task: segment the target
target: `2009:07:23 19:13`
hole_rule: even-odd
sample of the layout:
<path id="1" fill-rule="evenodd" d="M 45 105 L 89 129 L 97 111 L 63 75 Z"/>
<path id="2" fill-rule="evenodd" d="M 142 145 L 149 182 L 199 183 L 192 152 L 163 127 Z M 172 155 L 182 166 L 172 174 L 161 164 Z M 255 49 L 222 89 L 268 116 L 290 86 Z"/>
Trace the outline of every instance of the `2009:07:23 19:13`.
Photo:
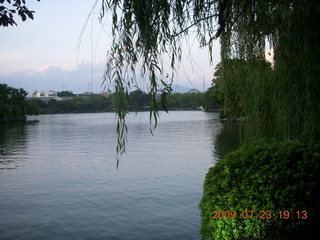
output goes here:
<path id="1" fill-rule="evenodd" d="M 255 218 L 266 219 L 271 219 L 275 218 L 280 219 L 300 219 L 304 220 L 308 218 L 308 212 L 305 210 L 292 211 L 286 210 L 282 211 L 274 212 L 267 210 L 268 211 L 263 210 L 259 211 L 251 211 L 247 210 L 236 212 L 238 211 L 218 211 L 214 210 L 213 212 L 212 210 L 213 216 L 210 218 L 215 219 L 251 219 Z"/>

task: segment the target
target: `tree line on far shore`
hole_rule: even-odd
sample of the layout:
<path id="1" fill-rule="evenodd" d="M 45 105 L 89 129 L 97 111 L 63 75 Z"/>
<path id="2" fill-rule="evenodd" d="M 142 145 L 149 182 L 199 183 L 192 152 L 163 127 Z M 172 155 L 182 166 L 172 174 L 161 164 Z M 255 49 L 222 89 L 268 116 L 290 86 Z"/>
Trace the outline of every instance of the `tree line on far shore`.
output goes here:
<path id="1" fill-rule="evenodd" d="M 163 102 L 158 104 L 160 110 L 203 110 L 209 112 L 216 111 L 220 111 L 220 118 L 235 119 L 245 116 L 246 108 L 246 104 L 244 104 L 245 92 L 245 80 L 244 76 L 247 76 L 248 62 L 239 60 L 232 60 L 232 71 L 229 71 L 228 80 L 231 89 L 228 94 L 230 101 L 225 101 L 225 85 L 222 80 L 226 77 L 222 73 L 222 67 L 221 63 L 216 66 L 212 82 L 212 86 L 204 93 L 197 93 L 193 92 L 183 93 L 171 93 L 166 95 Z M 57 93 L 57 97 L 71 97 L 71 99 L 60 101 L 52 99 L 47 102 L 36 98 L 25 100 L 27 92 L 21 88 L 17 89 L 10 87 L 5 84 L 0 84 L 0 123 L 22 121 L 26 119 L 25 115 L 51 114 L 64 113 L 86 113 L 109 112 L 116 111 L 116 103 L 117 97 L 115 93 L 111 93 L 107 95 L 94 94 L 83 96 L 78 96 L 69 91 L 62 91 Z M 129 93 L 128 100 L 128 111 L 150 111 L 152 107 L 151 102 L 152 97 L 148 94 L 139 89 Z M 265 67 L 270 73 L 271 69 L 267 63 Z M 159 102 L 161 97 L 159 96 Z"/>
<path id="2" fill-rule="evenodd" d="M 27 101 L 26 113 L 30 115 L 44 114 L 67 113 L 84 113 L 107 112 L 115 111 L 115 95 L 112 93 L 106 96 L 95 94 L 84 96 L 74 96 L 73 99 L 62 101 L 57 101 L 52 99 L 47 102 L 43 102 L 42 100 L 34 98 Z M 173 93 L 166 96 L 165 105 L 166 109 L 171 110 L 197 110 L 202 109 L 206 111 L 218 111 L 220 107 L 219 103 L 214 101 L 211 95 L 211 91 L 210 89 L 205 93 Z M 150 95 L 140 90 L 134 90 L 129 95 L 129 111 L 149 111 L 151 107 L 150 100 Z M 64 91 L 64 95 L 72 96 Z M 58 96 L 62 94 L 58 94 Z"/>
<path id="3" fill-rule="evenodd" d="M 52 99 L 47 102 L 35 98 L 26 100 L 27 93 L 23 88 L 17 89 L 4 84 L 0 84 L 0 123 L 17 122 L 26 120 L 26 115 L 50 114 L 61 113 L 85 113 L 108 112 L 115 111 L 115 94 L 112 93 L 106 96 L 98 94 L 94 94 L 86 96 L 77 96 L 68 91 L 58 92 L 58 96 L 66 96 L 73 97 L 72 99 L 64 101 L 59 101 Z M 215 93 L 214 88 L 210 87 L 205 93 L 173 93 L 167 95 L 164 103 L 167 110 L 193 110 L 218 111 L 221 107 L 221 102 Z M 149 111 L 151 108 L 150 99 L 150 95 L 140 90 L 134 90 L 129 95 L 129 107 L 128 111 Z"/>

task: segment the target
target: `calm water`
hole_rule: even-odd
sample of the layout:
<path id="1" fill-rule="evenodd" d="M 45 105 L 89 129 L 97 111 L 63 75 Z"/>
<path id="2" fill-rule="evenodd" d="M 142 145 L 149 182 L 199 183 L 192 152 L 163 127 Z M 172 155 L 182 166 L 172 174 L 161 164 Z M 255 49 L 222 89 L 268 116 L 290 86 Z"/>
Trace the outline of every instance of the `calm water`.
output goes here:
<path id="1" fill-rule="evenodd" d="M 0 239 L 160 239 L 200 239 L 199 233 L 201 220 L 198 206 L 202 193 L 203 180 L 208 169 L 216 162 L 215 142 L 221 129 L 217 114 L 200 112 L 170 112 L 169 114 L 161 113 L 159 126 L 151 136 L 149 129 L 149 113 L 131 114 L 128 120 L 129 132 L 127 154 L 121 160 L 118 171 L 115 166 L 115 118 L 113 113 L 87 114 L 45 115 L 38 116 L 40 123 L 1 126 L 0 131 Z"/>

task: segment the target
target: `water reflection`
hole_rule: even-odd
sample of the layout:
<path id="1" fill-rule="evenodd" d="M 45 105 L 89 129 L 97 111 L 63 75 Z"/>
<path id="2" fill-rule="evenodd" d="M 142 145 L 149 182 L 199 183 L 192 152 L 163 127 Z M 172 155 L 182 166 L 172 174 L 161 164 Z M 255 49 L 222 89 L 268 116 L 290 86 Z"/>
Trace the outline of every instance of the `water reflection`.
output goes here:
<path id="1" fill-rule="evenodd" d="M 214 143 L 214 155 L 217 159 L 221 159 L 228 153 L 237 149 L 240 145 L 240 143 L 241 123 L 237 122 L 232 122 L 228 123 L 222 123 L 221 131 L 217 134 L 216 139 Z"/>
<path id="2" fill-rule="evenodd" d="M 20 167 L 15 171 L 0 171 L 0 239 L 115 239 L 130 240 L 151 239 L 155 240 L 200 239 L 199 232 L 201 220 L 199 206 L 205 174 L 214 161 L 212 155 L 213 141 L 221 126 L 218 115 L 194 111 L 182 112 L 161 113 L 158 126 L 152 137 L 149 130 L 149 113 L 130 114 L 127 121 L 129 127 L 127 153 L 121 160 L 120 167 L 117 171 L 114 162 L 116 139 L 114 113 L 87 114 L 41 115 L 39 124 L 0 128 L 1 167 Z M 5 164 L 9 159 L 11 164 Z"/>
<path id="3" fill-rule="evenodd" d="M 15 124 L 5 124 L 0 126 L 0 170 L 7 169 L 14 169 L 18 167 L 20 162 L 25 158 L 26 144 L 26 124 L 22 123 Z"/>

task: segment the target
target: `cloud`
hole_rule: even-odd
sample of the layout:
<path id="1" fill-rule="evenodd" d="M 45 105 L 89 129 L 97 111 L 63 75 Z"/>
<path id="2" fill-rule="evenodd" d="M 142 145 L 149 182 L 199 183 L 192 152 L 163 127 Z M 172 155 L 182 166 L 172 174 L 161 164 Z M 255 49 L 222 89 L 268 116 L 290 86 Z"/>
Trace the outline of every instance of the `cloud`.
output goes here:
<path id="1" fill-rule="evenodd" d="M 31 93 L 37 90 L 43 90 L 47 89 L 59 91 L 66 90 L 70 90 L 75 93 L 79 93 L 91 90 L 91 79 L 92 81 L 92 88 L 93 92 L 100 92 L 102 89 L 101 85 L 102 83 L 102 78 L 104 70 L 104 63 L 101 62 L 93 66 L 90 63 L 82 63 L 78 65 L 76 69 L 72 70 L 65 70 L 61 68 L 56 66 L 52 66 L 44 65 L 39 67 L 35 70 L 24 71 L 4 76 L 0 76 L 0 82 L 16 88 L 23 88 L 30 93 Z M 91 76 L 92 68 L 93 67 L 93 76 Z"/>
<path id="2" fill-rule="evenodd" d="M 72 91 L 75 93 L 82 93 L 87 91 L 91 91 L 91 79 L 92 81 L 92 91 L 96 93 L 101 92 L 104 86 L 102 86 L 104 69 L 105 67 L 105 62 L 101 61 L 93 65 L 91 63 L 85 62 L 80 63 L 75 69 L 64 69 L 60 67 L 51 65 L 43 65 L 31 70 L 25 71 L 21 71 L 17 73 L 0 76 L 0 82 L 16 88 L 24 88 L 31 95 L 34 91 L 49 90 L 61 91 L 64 90 Z M 206 81 L 205 86 L 206 88 L 210 86 L 211 82 L 213 67 L 207 68 L 211 71 L 203 71 L 199 70 L 195 71 L 188 65 L 183 68 L 179 69 L 179 73 L 176 75 L 173 83 L 189 88 L 198 88 L 199 90 L 203 90 L 203 81 Z M 149 86 L 149 81 L 138 77 L 139 81 L 139 87 L 144 90 L 147 90 L 147 86 Z M 93 69 L 93 76 L 90 75 Z M 108 85 L 107 85 L 107 87 L 113 87 Z"/>
<path id="3" fill-rule="evenodd" d="M 49 66 L 48 65 L 44 65 L 42 66 L 41 66 L 37 68 L 37 72 L 41 72 L 39 73 L 44 72 L 49 69 Z"/>

